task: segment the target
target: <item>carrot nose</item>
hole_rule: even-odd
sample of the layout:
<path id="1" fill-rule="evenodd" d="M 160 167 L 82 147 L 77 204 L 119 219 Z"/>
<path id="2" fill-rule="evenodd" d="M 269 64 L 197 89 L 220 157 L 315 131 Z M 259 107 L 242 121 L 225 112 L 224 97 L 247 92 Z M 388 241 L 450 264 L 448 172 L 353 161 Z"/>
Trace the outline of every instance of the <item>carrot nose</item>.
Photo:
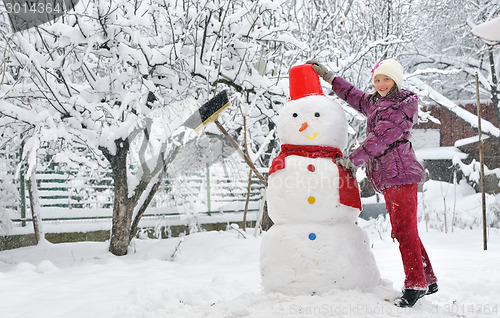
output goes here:
<path id="1" fill-rule="evenodd" d="M 304 122 L 300 128 L 299 129 L 300 133 L 301 132 L 307 128 L 308 126 L 307 122 Z"/>

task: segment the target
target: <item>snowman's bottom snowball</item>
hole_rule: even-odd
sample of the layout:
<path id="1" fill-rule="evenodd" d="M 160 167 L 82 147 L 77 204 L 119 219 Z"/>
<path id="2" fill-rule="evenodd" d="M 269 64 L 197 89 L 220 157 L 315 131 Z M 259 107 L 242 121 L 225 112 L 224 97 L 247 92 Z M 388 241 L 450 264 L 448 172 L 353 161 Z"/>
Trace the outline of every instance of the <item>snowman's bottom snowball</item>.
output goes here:
<path id="1" fill-rule="evenodd" d="M 368 290 L 378 285 L 380 280 L 380 274 L 373 255 L 370 249 L 368 237 L 364 231 L 355 224 L 345 224 L 327 225 L 308 223 L 306 224 L 294 224 L 274 225 L 265 233 L 262 240 L 260 261 L 262 284 L 267 291 L 278 292 L 291 295 L 310 294 L 320 294 L 335 289 L 359 289 Z"/>

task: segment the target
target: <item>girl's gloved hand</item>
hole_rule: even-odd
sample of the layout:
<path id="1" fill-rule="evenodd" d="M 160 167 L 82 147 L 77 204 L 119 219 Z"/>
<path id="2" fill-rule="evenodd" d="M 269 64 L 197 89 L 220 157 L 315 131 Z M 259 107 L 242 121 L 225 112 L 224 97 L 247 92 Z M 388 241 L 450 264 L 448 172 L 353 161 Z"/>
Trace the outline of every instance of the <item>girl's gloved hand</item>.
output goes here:
<path id="1" fill-rule="evenodd" d="M 334 159 L 336 160 L 334 161 L 338 164 L 337 165 L 347 170 L 350 170 L 351 173 L 354 178 L 356 178 L 357 166 L 348 159 L 346 158 L 338 157 Z"/>
<path id="2" fill-rule="evenodd" d="M 307 64 L 312 64 L 313 68 L 318 74 L 320 76 L 327 82 L 331 84 L 332 84 L 334 77 L 335 77 L 333 73 L 326 68 L 325 66 L 314 60 L 310 60 L 305 63 Z"/>

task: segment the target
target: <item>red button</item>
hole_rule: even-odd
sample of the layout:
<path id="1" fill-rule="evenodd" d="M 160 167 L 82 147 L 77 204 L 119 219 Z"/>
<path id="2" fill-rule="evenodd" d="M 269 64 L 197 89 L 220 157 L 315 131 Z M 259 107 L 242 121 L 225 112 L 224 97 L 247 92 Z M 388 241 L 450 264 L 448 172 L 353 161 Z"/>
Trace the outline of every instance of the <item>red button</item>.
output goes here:
<path id="1" fill-rule="evenodd" d="M 307 169 L 312 172 L 316 171 L 315 170 L 315 166 L 311 164 L 307 166 Z"/>

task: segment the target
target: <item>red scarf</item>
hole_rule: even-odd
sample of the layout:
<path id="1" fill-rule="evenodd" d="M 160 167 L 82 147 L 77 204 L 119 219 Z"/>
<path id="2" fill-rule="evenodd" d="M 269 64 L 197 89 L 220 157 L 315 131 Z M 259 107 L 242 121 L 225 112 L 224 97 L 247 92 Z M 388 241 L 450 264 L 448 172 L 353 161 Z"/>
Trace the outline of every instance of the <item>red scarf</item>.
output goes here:
<path id="1" fill-rule="evenodd" d="M 336 165 L 335 158 L 344 157 L 340 149 L 334 147 L 311 145 L 301 145 L 283 144 L 281 147 L 281 152 L 277 157 L 273 159 L 272 164 L 269 170 L 269 177 L 272 173 L 285 168 L 285 158 L 290 155 L 295 155 L 309 158 L 330 157 Z M 358 185 L 356 180 L 348 169 L 339 166 L 339 193 L 340 203 L 349 206 L 356 208 L 360 210 L 362 209 Z"/>

